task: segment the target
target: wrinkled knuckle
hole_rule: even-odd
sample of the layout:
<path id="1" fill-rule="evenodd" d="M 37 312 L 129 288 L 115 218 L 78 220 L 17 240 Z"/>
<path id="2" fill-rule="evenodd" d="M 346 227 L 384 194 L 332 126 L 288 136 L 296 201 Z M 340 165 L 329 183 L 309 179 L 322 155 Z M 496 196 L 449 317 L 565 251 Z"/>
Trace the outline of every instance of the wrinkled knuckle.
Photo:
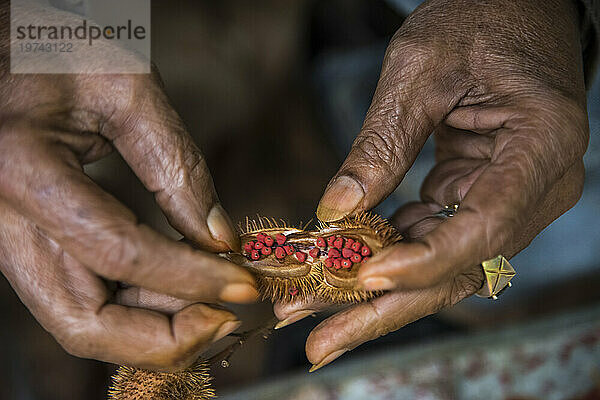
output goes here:
<path id="1" fill-rule="evenodd" d="M 372 315 L 375 320 L 375 327 L 371 339 L 375 339 L 388 334 L 392 329 L 389 324 L 389 322 L 376 306 L 371 303 L 368 303 L 370 307 Z"/>
<path id="2" fill-rule="evenodd" d="M 111 135 L 112 129 L 106 129 L 114 126 L 121 128 L 120 130 L 124 132 L 133 130 L 140 122 L 141 115 L 140 111 L 147 100 L 155 96 L 149 92 L 158 86 L 145 74 L 120 74 L 104 84 L 106 90 L 113 94 L 106 98 L 102 108 L 105 110 L 106 119 L 103 123 L 102 133 L 114 141 L 117 137 Z"/>
<path id="3" fill-rule="evenodd" d="M 97 259 L 101 274 L 106 278 L 113 280 L 119 280 L 128 281 L 129 277 L 129 271 L 139 266 L 141 259 L 137 237 L 137 234 L 134 228 L 126 226 L 112 228 L 106 238 L 98 248 Z"/>
<path id="4" fill-rule="evenodd" d="M 393 36 L 387 49 L 384 60 L 384 67 L 394 67 L 395 69 L 406 70 L 422 69 L 423 65 L 437 65 L 435 61 L 445 50 L 436 42 L 401 29 Z"/>
<path id="5" fill-rule="evenodd" d="M 403 88 L 405 96 L 413 101 L 422 101 L 425 96 L 433 98 L 444 98 L 450 94 L 466 93 L 473 88 L 473 81 L 467 59 L 457 55 L 462 53 L 443 39 L 423 36 L 411 30 L 401 30 L 396 33 L 387 49 L 382 68 L 382 76 L 386 76 L 389 83 L 396 88 Z"/>
<path id="6" fill-rule="evenodd" d="M 570 126 L 576 136 L 582 138 L 585 142 L 587 148 L 587 142 L 589 138 L 589 129 L 588 114 L 585 105 L 569 97 L 563 96 L 556 94 L 551 100 L 552 106 L 552 110 L 561 115 L 557 118 L 563 118 L 563 124 L 569 124 L 565 126 Z"/>
<path id="7" fill-rule="evenodd" d="M 442 310 L 455 304 L 454 300 L 456 299 L 455 294 L 451 291 L 454 289 L 447 290 L 441 289 L 437 294 L 432 304 L 429 314 L 435 314 Z"/>
<path id="8" fill-rule="evenodd" d="M 184 166 L 183 156 L 177 153 L 172 155 L 173 159 L 164 165 L 164 174 L 166 178 L 161 182 L 160 187 L 157 191 L 167 191 L 169 195 L 173 195 L 173 191 L 177 188 L 184 187 L 189 181 L 189 173 Z"/>
<path id="9" fill-rule="evenodd" d="M 362 167 L 378 168 L 379 172 L 391 176 L 399 167 L 401 158 L 398 154 L 403 152 L 402 148 L 399 144 L 400 139 L 389 135 L 380 133 L 375 130 L 371 130 L 367 129 L 360 134 L 353 145 L 353 150 L 364 165 L 359 166 Z"/>
<path id="10" fill-rule="evenodd" d="M 439 308 L 435 310 L 436 312 L 448 307 L 454 306 L 465 298 L 471 296 L 481 288 L 483 281 L 483 274 L 479 265 L 473 270 L 455 277 L 452 281 L 451 289 L 449 293 L 443 292 L 442 297 L 442 301 L 439 302 Z"/>
<path id="11" fill-rule="evenodd" d="M 534 89 L 535 99 L 528 101 L 530 111 L 524 112 L 519 119 L 526 124 L 533 121 L 538 129 L 545 135 L 553 140 L 554 150 L 559 151 L 565 159 L 569 165 L 583 157 L 587 149 L 590 135 L 587 110 L 583 104 L 575 99 L 564 95 L 555 89 L 546 87 Z"/>
<path id="12" fill-rule="evenodd" d="M 201 151 L 196 146 L 192 144 L 188 149 L 183 159 L 183 163 L 191 178 L 194 179 L 204 178 L 206 175 L 206 165 L 204 157 Z"/>
<path id="13" fill-rule="evenodd" d="M 358 314 L 356 317 L 356 325 L 351 327 L 349 323 L 342 328 L 347 331 L 346 334 L 349 335 L 356 335 L 356 332 L 362 333 L 371 329 L 372 327 L 372 320 L 365 315 L 367 314 Z M 366 304 L 369 307 L 373 306 L 369 303 Z"/>
<path id="14" fill-rule="evenodd" d="M 171 182 L 169 182 L 177 187 L 190 187 L 200 183 L 205 183 L 207 172 L 206 164 L 202 152 L 191 142 L 181 146 L 182 149 L 181 154 L 177 154 L 177 159 L 171 166 L 168 176 L 172 177 Z"/>
<path id="15" fill-rule="evenodd" d="M 125 113 L 127 113 L 136 108 L 140 98 L 141 92 L 147 89 L 149 82 L 149 78 L 143 74 L 122 74 L 111 79 L 110 83 L 114 96 L 111 98 L 115 101 L 114 106 L 115 110 L 119 110 Z"/>
<path id="16" fill-rule="evenodd" d="M 189 184 L 195 175 L 201 172 L 203 159 L 201 153 L 193 143 L 187 141 L 181 130 L 173 129 L 172 132 L 178 132 L 170 136 L 170 138 L 173 150 L 166 161 L 163 165 L 163 171 L 166 178 L 162 184 L 166 186 L 170 186 L 174 188 L 182 187 Z"/>

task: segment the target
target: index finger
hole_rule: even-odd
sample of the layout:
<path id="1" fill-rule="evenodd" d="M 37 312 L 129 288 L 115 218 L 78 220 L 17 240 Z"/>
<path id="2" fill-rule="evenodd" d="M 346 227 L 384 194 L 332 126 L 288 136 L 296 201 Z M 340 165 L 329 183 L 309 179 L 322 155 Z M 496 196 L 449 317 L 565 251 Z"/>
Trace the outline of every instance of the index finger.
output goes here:
<path id="1" fill-rule="evenodd" d="M 63 249 L 96 273 L 108 279 L 125 282 L 177 297 L 196 301 L 213 302 L 217 300 L 237 302 L 254 301 L 257 297 L 252 276 L 245 270 L 217 256 L 193 249 L 188 245 L 171 240 L 146 226 L 139 224 L 132 212 L 107 193 L 102 190 L 77 167 L 77 160 L 65 144 L 56 144 L 52 138 L 47 140 L 45 134 L 20 127 L 5 127 L 1 135 L 0 158 L 4 161 L 0 166 L 0 194 L 13 207 L 31 220 L 61 245 Z"/>
<path id="2" fill-rule="evenodd" d="M 239 238 L 229 216 L 220 204 L 208 166 L 202 153 L 191 137 L 179 116 L 172 107 L 158 81 L 159 77 L 150 78 L 144 76 L 113 79 L 108 83 L 125 86 L 118 96 L 125 98 L 115 100 L 110 104 L 105 105 L 107 110 L 115 109 L 108 120 L 103 124 L 100 133 L 111 141 L 148 190 L 154 193 L 157 202 L 173 227 L 204 248 L 215 251 L 239 250 Z"/>
<path id="3" fill-rule="evenodd" d="M 425 142 L 434 129 L 458 102 L 466 91 L 448 59 L 440 60 L 440 55 L 434 47 L 405 38 L 397 34 L 388 47 L 377 87 L 362 127 L 345 161 L 326 189 L 318 205 L 317 216 L 321 221 L 332 221 L 340 219 L 349 214 L 373 208 L 396 188 L 412 165 Z"/>

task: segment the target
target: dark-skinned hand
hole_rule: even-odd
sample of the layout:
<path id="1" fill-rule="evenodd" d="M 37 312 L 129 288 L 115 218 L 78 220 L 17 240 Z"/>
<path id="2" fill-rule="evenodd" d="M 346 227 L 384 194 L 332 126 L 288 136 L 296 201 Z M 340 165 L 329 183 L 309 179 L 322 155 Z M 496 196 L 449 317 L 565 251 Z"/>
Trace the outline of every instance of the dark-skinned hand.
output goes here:
<path id="1" fill-rule="evenodd" d="M 168 101 L 157 74 L 121 75 L 92 74 L 36 75 L 9 74 L 7 47 L 8 13 L 6 1 L 2 10 L 2 44 L 0 82 L 0 268 L 20 298 L 40 323 L 69 352 L 78 356 L 145 368 L 171 370 L 188 366 L 209 345 L 234 330 L 239 324 L 236 316 L 220 307 L 210 307 L 212 303 L 254 301 L 257 296 L 253 278 L 247 271 L 210 253 L 239 248 L 239 238 L 218 198 L 204 158 Z M 170 239 L 138 222 L 134 214 L 110 194 L 104 191 L 84 173 L 83 166 L 109 154 L 113 149 L 117 150 L 156 199 L 172 226 L 203 250 Z M 108 289 L 107 280 L 127 283 L 130 288 L 114 292 Z M 106 53 L 126 61 L 131 56 L 118 49 L 108 49 Z"/>
<path id="2" fill-rule="evenodd" d="M 588 129 L 578 16 L 575 2 L 571 0 L 428 0 L 412 13 L 392 39 L 387 50 L 377 88 L 363 126 L 342 166 L 330 182 L 319 204 L 317 214 L 320 219 L 329 221 L 376 206 L 398 186 L 429 136 L 435 134 L 437 163 L 422 184 L 421 201 L 404 205 L 392 219 L 410 240 L 388 248 L 363 266 L 359 273 L 359 283 L 364 289 L 389 291 L 380 298 L 345 309 L 322 322 L 311 333 L 306 344 L 307 358 L 320 368 L 345 352 L 472 295 L 482 286 L 483 276 L 480 263 L 501 254 L 509 258 L 527 246 L 538 233 L 577 202 L 581 194 L 584 176 L 582 158 L 588 144 Z M 278 318 L 291 322 L 328 306 L 306 303 L 274 307 Z M 461 204 L 456 216 L 446 219 L 433 217 L 444 205 Z"/>

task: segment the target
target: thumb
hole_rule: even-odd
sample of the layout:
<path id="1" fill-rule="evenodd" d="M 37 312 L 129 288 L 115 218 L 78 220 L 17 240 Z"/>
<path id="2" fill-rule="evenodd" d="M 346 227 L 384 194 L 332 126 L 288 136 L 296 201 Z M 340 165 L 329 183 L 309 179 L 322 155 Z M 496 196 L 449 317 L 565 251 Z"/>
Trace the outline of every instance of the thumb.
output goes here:
<path id="1" fill-rule="evenodd" d="M 340 169 L 330 182 L 318 206 L 317 217 L 324 221 L 334 221 L 352 213 L 373 208 L 396 188 L 414 161 L 431 132 L 445 117 L 466 91 L 459 91 L 457 75 L 449 60 L 440 60 L 443 51 L 436 51 L 434 46 L 427 47 L 408 40 L 397 34 L 388 47 L 384 60 L 379 81 L 361 130 L 354 142 L 350 152 Z"/>
<path id="2" fill-rule="evenodd" d="M 116 113 L 112 117 L 101 133 L 111 140 L 120 153 L 149 191 L 154 193 L 157 202 L 173 227 L 203 248 L 215 251 L 239 250 L 239 238 L 229 216 L 220 204 L 211 176 L 203 156 L 177 114 L 170 105 L 161 87 L 154 79 L 146 78 L 133 79 L 128 85 L 128 96 L 134 100 L 125 111 Z"/>

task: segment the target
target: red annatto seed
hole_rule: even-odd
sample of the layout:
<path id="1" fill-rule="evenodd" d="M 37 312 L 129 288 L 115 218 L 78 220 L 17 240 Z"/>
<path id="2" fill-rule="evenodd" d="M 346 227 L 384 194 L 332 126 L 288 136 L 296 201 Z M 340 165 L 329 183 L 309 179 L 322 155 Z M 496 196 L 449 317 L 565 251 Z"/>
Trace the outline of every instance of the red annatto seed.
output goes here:
<path id="1" fill-rule="evenodd" d="M 254 248 L 254 242 L 252 241 L 250 241 L 244 244 L 244 250 L 248 253 L 250 253 Z"/>
<path id="2" fill-rule="evenodd" d="M 362 244 L 360 242 L 356 241 L 352 244 L 352 246 L 351 247 L 353 251 L 358 252 L 361 250 Z"/>
<path id="3" fill-rule="evenodd" d="M 252 250 L 250 254 L 251 259 L 254 260 L 258 260 L 260 258 L 260 254 L 258 250 Z"/>
<path id="4" fill-rule="evenodd" d="M 257 250 L 261 250 L 264 246 L 265 245 L 261 242 L 255 242 L 254 244 L 254 248 Z"/>
<path id="5" fill-rule="evenodd" d="M 261 233 L 258 233 L 256 237 L 257 241 L 264 243 L 266 235 L 264 233 L 260 232 Z"/>
<path id="6" fill-rule="evenodd" d="M 344 258 L 341 262 L 342 267 L 345 268 L 350 268 L 352 266 L 352 262 L 348 259 Z"/>
<path id="7" fill-rule="evenodd" d="M 274 242 L 274 241 L 273 237 L 269 236 L 266 236 L 264 241 L 265 245 L 269 247 L 273 246 Z"/>
<path id="8" fill-rule="evenodd" d="M 314 259 L 318 257 L 320 252 L 318 248 L 313 248 L 309 251 L 309 255 Z"/>
<path id="9" fill-rule="evenodd" d="M 341 253 L 344 258 L 348 258 L 352 257 L 353 254 L 355 254 L 351 249 L 347 248 L 343 248 Z"/>
<path id="10" fill-rule="evenodd" d="M 280 233 L 279 233 L 275 235 L 275 240 L 278 245 L 283 245 L 286 241 L 287 240 L 286 236 Z"/>
<path id="11" fill-rule="evenodd" d="M 294 253 L 294 249 L 293 246 L 289 245 L 285 245 L 287 246 L 283 246 L 283 248 L 287 255 L 292 255 Z"/>
<path id="12" fill-rule="evenodd" d="M 270 247 L 266 247 L 266 246 L 261 249 L 261 254 L 265 255 L 266 256 L 270 255 L 272 252 L 272 248 Z"/>
<path id="13" fill-rule="evenodd" d="M 331 268 L 333 265 L 333 259 L 331 258 L 327 258 L 324 262 L 326 267 Z"/>
<path id="14" fill-rule="evenodd" d="M 296 295 L 299 293 L 299 289 L 295 287 L 293 287 L 289 289 L 289 293 L 291 296 L 295 296 Z"/>
<path id="15" fill-rule="evenodd" d="M 306 260 L 307 256 L 305 253 L 299 251 L 295 253 L 295 256 L 299 262 L 304 262 Z"/>
<path id="16" fill-rule="evenodd" d="M 369 259 L 370 260 L 371 257 L 364 257 L 362 261 L 362 263 L 366 263 Z"/>
<path id="17" fill-rule="evenodd" d="M 316 246 L 320 248 L 326 248 L 327 246 L 327 244 L 324 238 L 322 237 L 318 237 L 316 240 Z"/>
<path id="18" fill-rule="evenodd" d="M 336 269 L 340 269 L 341 267 L 341 259 L 339 258 L 335 258 L 333 261 L 334 268 Z"/>
<path id="19" fill-rule="evenodd" d="M 354 253 L 351 258 L 350 258 L 353 263 L 360 263 L 362 260 L 362 256 L 360 254 L 356 253 Z"/>
<path id="20" fill-rule="evenodd" d="M 328 236 L 326 240 L 329 247 L 333 246 L 333 244 L 336 238 L 333 236 L 329 236 L 329 238 Z"/>
<path id="21" fill-rule="evenodd" d="M 328 251 L 328 257 L 333 258 L 337 258 L 341 256 L 341 255 L 338 249 L 333 248 Z"/>
<path id="22" fill-rule="evenodd" d="M 351 248 L 351 247 L 354 242 L 354 240 L 350 238 L 347 238 L 345 243 L 344 248 Z"/>
<path id="23" fill-rule="evenodd" d="M 369 256 L 371 255 L 371 251 L 369 247 L 365 245 L 365 246 L 362 247 L 360 252 L 362 256 Z"/>
<path id="24" fill-rule="evenodd" d="M 283 259 L 286 255 L 286 254 L 285 250 L 281 247 L 277 247 L 276 249 L 275 247 L 275 255 L 277 259 Z"/>
<path id="25" fill-rule="evenodd" d="M 344 239 L 341 237 L 335 239 L 333 246 L 339 249 L 342 249 L 344 243 Z"/>

